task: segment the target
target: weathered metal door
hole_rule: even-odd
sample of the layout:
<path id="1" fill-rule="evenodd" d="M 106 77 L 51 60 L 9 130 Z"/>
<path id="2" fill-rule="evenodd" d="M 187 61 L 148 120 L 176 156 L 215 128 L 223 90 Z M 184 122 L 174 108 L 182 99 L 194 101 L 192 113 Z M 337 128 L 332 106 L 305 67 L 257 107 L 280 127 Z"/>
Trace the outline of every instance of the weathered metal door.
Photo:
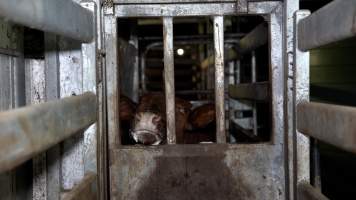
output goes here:
<path id="1" fill-rule="evenodd" d="M 283 70 L 283 3 L 279 1 L 256 1 L 232 0 L 210 1 L 205 0 L 187 1 L 183 0 L 157 1 L 145 0 L 133 1 L 115 0 L 112 4 L 107 6 L 104 15 L 106 55 L 106 84 L 107 104 L 108 134 L 110 194 L 110 199 L 252 199 L 285 199 L 285 177 L 283 107 L 284 81 Z M 120 144 L 118 110 L 119 94 L 118 71 L 117 59 L 118 55 L 117 40 L 117 18 L 123 17 L 160 17 L 163 21 L 165 88 L 167 115 L 167 130 L 168 144 L 154 147 L 132 146 L 124 146 Z M 269 52 L 272 112 L 272 137 L 269 142 L 254 144 L 226 144 L 224 105 L 224 34 L 223 18 L 230 15 L 259 15 L 264 17 L 268 23 L 269 37 Z M 213 17 L 215 56 L 215 94 L 217 125 L 216 134 L 217 144 L 181 145 L 175 144 L 174 91 L 173 37 L 172 22 L 175 17 L 208 16 Z"/>

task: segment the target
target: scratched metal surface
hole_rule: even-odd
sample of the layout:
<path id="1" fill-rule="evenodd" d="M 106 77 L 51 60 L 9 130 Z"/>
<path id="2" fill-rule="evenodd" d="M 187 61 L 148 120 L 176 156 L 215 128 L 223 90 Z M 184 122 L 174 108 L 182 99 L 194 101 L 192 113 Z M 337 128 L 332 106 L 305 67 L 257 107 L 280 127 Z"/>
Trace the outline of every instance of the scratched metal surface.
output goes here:
<path id="1" fill-rule="evenodd" d="M 284 132 L 284 104 L 283 43 L 283 7 L 281 2 L 273 1 L 266 2 L 250 2 L 246 5 L 250 14 L 263 15 L 269 24 L 269 35 L 268 39 L 271 53 L 270 59 L 272 110 L 272 139 L 270 143 L 266 144 L 231 145 L 223 144 L 201 145 L 170 145 L 154 147 L 132 147 L 124 146 L 109 149 L 113 152 L 110 158 L 110 180 L 111 186 L 110 190 L 112 199 L 260 199 L 265 200 L 286 199 L 285 187 Z M 169 5 L 159 8 L 155 5 L 115 5 L 115 15 L 119 17 L 130 16 L 170 16 L 213 15 L 225 15 L 236 14 L 236 7 L 227 3 L 212 11 L 213 4 L 200 5 L 196 2 L 190 8 L 187 4 L 173 8 L 174 4 Z"/>
<path id="2" fill-rule="evenodd" d="M 45 65 L 44 60 L 29 59 L 25 59 L 25 66 L 26 72 L 25 70 L 26 90 L 26 99 L 27 105 L 36 104 L 40 103 L 45 101 Z M 42 153 L 37 156 L 33 158 L 32 164 L 33 168 L 32 194 L 32 199 L 45 200 L 47 196 L 47 183 L 46 185 L 47 180 L 46 171 L 46 153 Z"/>

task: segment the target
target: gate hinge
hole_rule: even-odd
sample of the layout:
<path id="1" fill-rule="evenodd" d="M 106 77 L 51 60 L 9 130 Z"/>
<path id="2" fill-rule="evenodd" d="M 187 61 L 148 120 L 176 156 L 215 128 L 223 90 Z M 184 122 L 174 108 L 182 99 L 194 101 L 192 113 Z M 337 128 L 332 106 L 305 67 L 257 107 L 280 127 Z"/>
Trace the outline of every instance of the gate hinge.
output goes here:
<path id="1" fill-rule="evenodd" d="M 102 80 L 103 74 L 103 70 L 102 68 L 104 60 L 103 58 L 106 56 L 106 52 L 104 50 L 100 49 L 98 49 L 97 52 L 97 77 L 96 77 L 98 82 L 101 82 Z"/>

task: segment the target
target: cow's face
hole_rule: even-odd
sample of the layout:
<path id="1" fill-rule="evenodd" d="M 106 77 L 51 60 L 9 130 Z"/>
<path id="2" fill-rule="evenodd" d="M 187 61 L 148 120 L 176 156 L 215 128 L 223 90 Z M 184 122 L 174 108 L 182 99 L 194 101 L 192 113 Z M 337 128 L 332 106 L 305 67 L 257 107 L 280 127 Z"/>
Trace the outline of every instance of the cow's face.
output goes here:
<path id="1" fill-rule="evenodd" d="M 165 131 L 164 122 L 162 116 L 159 116 L 161 115 L 150 112 L 138 112 L 140 113 L 136 113 L 133 125 L 133 129 L 131 132 L 131 134 L 134 140 L 138 143 L 140 143 L 146 145 L 158 145 L 164 141 L 166 136 Z"/>

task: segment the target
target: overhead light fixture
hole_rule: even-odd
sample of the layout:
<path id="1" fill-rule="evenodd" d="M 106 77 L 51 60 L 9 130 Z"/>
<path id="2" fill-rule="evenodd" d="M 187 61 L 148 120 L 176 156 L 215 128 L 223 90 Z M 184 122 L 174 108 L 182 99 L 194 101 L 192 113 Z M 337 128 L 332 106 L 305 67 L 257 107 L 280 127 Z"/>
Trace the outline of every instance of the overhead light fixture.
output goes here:
<path id="1" fill-rule="evenodd" d="M 179 56 L 183 56 L 184 54 L 184 49 L 180 48 L 178 50 L 177 48 L 177 53 Z"/>

